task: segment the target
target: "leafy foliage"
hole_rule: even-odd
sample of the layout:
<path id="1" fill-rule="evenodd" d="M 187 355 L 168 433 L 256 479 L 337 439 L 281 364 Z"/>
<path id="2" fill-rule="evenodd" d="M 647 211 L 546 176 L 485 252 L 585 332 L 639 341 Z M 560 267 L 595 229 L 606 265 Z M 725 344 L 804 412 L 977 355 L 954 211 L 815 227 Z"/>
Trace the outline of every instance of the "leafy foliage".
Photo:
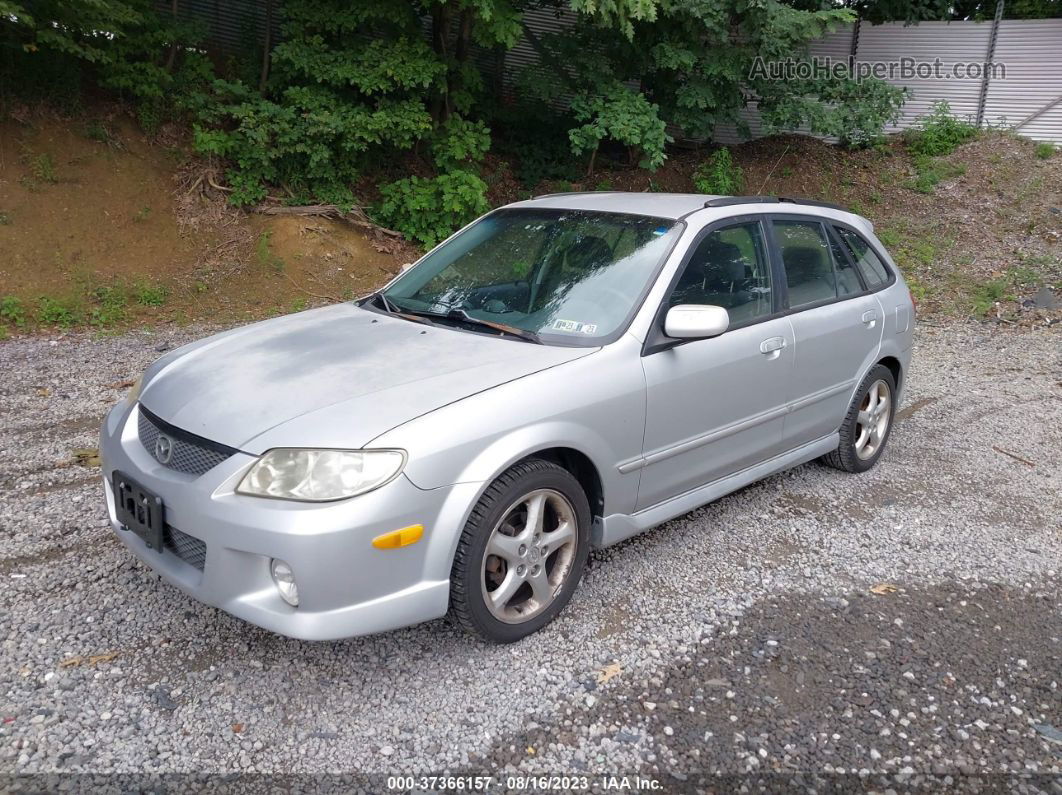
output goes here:
<path id="1" fill-rule="evenodd" d="M 470 171 L 458 170 L 433 178 L 409 177 L 381 187 L 382 201 L 374 213 L 381 222 L 430 247 L 449 236 L 452 232 L 484 213 L 489 208 L 485 196 L 487 185 L 481 178 Z"/>
<path id="2" fill-rule="evenodd" d="M 930 114 L 921 118 L 917 129 L 910 131 L 907 137 L 907 148 L 916 156 L 934 157 L 949 154 L 962 144 L 977 137 L 979 131 L 976 125 L 952 114 L 949 103 L 942 101 L 935 104 Z"/>
<path id="3" fill-rule="evenodd" d="M 706 194 L 721 195 L 739 195 L 743 192 L 745 182 L 743 172 L 739 165 L 735 163 L 728 148 L 722 147 L 712 154 L 709 159 L 700 164 L 693 177 L 694 184 L 698 192 Z"/>
<path id="4" fill-rule="evenodd" d="M 603 140 L 610 139 L 643 154 L 639 165 L 651 169 L 657 169 L 665 160 L 665 144 L 672 139 L 667 135 L 665 122 L 660 118 L 658 106 L 648 101 L 645 96 L 617 82 L 612 82 L 596 92 L 587 92 L 575 98 L 571 106 L 574 118 L 584 124 L 569 131 L 573 151 L 577 153 L 588 152 L 595 153 Z"/>

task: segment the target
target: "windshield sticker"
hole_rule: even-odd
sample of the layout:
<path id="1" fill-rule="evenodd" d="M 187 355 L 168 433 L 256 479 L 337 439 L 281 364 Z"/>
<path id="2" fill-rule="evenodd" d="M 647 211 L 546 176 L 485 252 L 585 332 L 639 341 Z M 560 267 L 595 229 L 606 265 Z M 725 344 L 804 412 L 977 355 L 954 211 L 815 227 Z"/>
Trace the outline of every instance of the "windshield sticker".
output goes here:
<path id="1" fill-rule="evenodd" d="M 669 228 L 665 226 L 659 226 L 652 232 L 656 236 L 662 236 L 666 234 Z"/>
<path id="2" fill-rule="evenodd" d="M 551 326 L 553 330 L 573 333 L 594 334 L 597 330 L 597 324 L 588 324 L 570 320 L 556 319 Z"/>

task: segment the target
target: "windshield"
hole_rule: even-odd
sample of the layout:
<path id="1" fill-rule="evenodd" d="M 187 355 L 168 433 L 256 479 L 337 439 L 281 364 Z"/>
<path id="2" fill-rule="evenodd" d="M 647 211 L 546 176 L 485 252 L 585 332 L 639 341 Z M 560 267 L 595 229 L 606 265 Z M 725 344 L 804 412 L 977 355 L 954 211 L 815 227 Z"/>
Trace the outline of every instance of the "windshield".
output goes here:
<path id="1" fill-rule="evenodd" d="M 484 218 L 431 253 L 382 292 L 391 308 L 400 312 L 451 313 L 531 332 L 544 342 L 595 346 L 625 327 L 661 263 L 682 230 L 682 225 L 672 220 L 633 215 L 572 210 L 530 209 L 502 209 Z"/>

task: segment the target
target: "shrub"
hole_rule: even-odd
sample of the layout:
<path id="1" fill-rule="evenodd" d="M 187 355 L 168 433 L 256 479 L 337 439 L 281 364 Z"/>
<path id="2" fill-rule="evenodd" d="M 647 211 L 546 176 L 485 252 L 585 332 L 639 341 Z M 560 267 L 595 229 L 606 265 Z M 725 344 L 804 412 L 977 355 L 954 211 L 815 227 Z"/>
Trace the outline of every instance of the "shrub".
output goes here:
<path id="1" fill-rule="evenodd" d="M 960 145 L 977 137 L 979 133 L 977 126 L 952 114 L 949 103 L 942 101 L 935 104 L 931 113 L 921 118 L 918 127 L 908 134 L 908 149 L 913 155 L 930 157 L 946 155 L 951 153 Z"/>
<path id="2" fill-rule="evenodd" d="M 380 222 L 429 247 L 433 246 L 486 211 L 488 207 L 486 196 L 487 185 L 480 177 L 468 171 L 457 170 L 432 178 L 410 177 L 382 186 L 380 190 L 382 200 L 375 213 Z"/>
<path id="3" fill-rule="evenodd" d="M 744 177 L 742 169 L 733 161 L 729 148 L 723 147 L 715 152 L 705 161 L 700 164 L 693 175 L 693 181 L 697 191 L 704 194 L 727 195 L 740 195 L 744 189 Z"/>
<path id="4" fill-rule="evenodd" d="M 484 123 L 467 121 L 454 116 L 437 133 L 432 145 L 432 151 L 436 165 L 443 171 L 465 168 L 480 162 L 490 146 L 491 142 L 490 132 Z"/>

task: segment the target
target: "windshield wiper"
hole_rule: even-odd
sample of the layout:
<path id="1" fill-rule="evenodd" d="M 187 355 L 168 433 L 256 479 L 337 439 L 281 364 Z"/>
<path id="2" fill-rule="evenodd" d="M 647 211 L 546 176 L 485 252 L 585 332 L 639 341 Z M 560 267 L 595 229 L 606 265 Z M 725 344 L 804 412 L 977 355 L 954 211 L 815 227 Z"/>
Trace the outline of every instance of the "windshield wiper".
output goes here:
<path id="1" fill-rule="evenodd" d="M 398 314 L 399 310 L 395 306 L 384 294 L 382 290 L 378 290 L 369 297 L 372 299 L 376 299 L 385 311 L 392 314 Z"/>
<path id="2" fill-rule="evenodd" d="M 543 344 L 538 335 L 533 332 L 508 325 L 473 317 L 463 309 L 452 308 L 443 313 L 420 310 L 402 310 L 407 314 L 414 315 L 433 320 L 441 320 L 456 321 L 463 324 L 479 326 L 492 329 L 505 335 L 535 344 Z"/>

